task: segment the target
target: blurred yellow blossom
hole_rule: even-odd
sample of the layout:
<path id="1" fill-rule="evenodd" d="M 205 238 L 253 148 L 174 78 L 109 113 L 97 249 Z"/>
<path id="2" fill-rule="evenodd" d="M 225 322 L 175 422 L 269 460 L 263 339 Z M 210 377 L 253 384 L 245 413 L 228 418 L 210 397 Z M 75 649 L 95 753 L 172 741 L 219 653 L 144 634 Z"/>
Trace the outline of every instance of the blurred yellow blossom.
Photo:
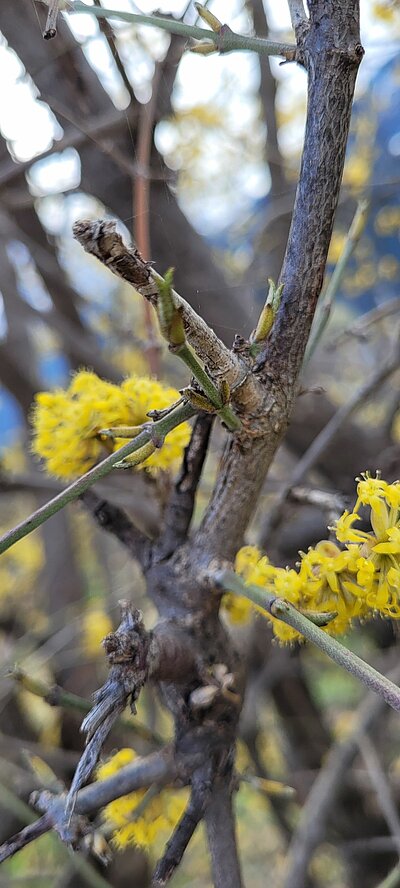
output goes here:
<path id="1" fill-rule="evenodd" d="M 395 18 L 396 11 L 394 3 L 389 0 L 383 1 L 385 0 L 379 0 L 379 2 L 374 2 L 372 9 L 374 16 L 379 20 L 388 24 L 392 24 Z"/>
<path id="2" fill-rule="evenodd" d="M 121 849 L 133 844 L 146 848 L 153 846 L 159 838 L 165 840 L 165 833 L 173 830 L 183 813 L 187 802 L 187 795 L 186 791 L 164 788 L 155 795 L 148 795 L 146 789 L 140 789 L 112 801 L 104 808 L 103 817 L 108 827 L 113 830 L 113 840 L 116 846 Z M 137 759 L 137 755 L 131 748 L 123 748 L 97 769 L 97 780 L 105 780 L 114 775 L 122 768 L 133 763 Z"/>
<path id="3" fill-rule="evenodd" d="M 4 613 L 10 607 L 14 610 L 16 598 L 20 601 L 24 598 L 27 608 L 25 612 L 24 607 L 21 612 L 21 617 L 25 616 L 30 621 L 31 629 L 36 623 L 36 611 L 34 606 L 35 598 L 35 585 L 44 564 L 44 550 L 40 534 L 36 532 L 22 539 L 4 553 L 0 560 L 0 611 Z M 0 528 L 0 534 L 9 528 Z"/>
<path id="4" fill-rule="evenodd" d="M 153 409 L 160 410 L 170 406 L 179 399 L 179 393 L 174 389 L 146 377 L 130 376 L 120 386 L 101 380 L 95 373 L 83 370 L 74 376 L 67 391 L 59 389 L 52 392 L 42 392 L 37 395 L 33 416 L 33 452 L 44 460 L 49 473 L 61 478 L 74 478 L 86 472 L 111 450 L 117 450 L 125 443 L 124 439 L 102 439 L 99 433 L 101 429 L 116 426 L 139 426 L 148 421 L 148 412 Z M 173 470 L 177 467 L 190 436 L 190 425 L 183 423 L 168 434 L 164 444 L 137 468 Z"/>
<path id="5" fill-rule="evenodd" d="M 103 639 L 114 629 L 111 621 L 105 610 L 99 604 L 91 607 L 83 614 L 82 627 L 82 645 L 86 654 L 91 657 L 103 656 L 104 652 L 102 646 Z"/>

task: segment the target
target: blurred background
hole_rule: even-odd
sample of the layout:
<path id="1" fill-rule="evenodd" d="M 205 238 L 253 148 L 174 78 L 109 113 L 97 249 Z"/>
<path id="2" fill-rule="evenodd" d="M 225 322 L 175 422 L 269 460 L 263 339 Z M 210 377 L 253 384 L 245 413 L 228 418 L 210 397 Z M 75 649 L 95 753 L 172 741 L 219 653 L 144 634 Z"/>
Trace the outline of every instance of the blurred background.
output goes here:
<path id="1" fill-rule="evenodd" d="M 249 335 L 266 294 L 268 277 L 278 278 L 288 232 L 300 160 L 306 109 L 306 75 L 300 67 L 244 52 L 203 58 L 188 52 L 186 42 L 156 29 L 97 19 L 89 14 L 61 15 L 56 39 L 43 42 L 46 7 L 34 0 L 0 4 L 0 528 L 3 533 L 61 489 L 60 481 L 47 477 L 30 452 L 30 416 L 36 391 L 67 386 L 72 373 L 83 366 L 116 383 L 128 374 L 156 375 L 179 388 L 189 381 L 161 345 L 153 317 L 138 295 L 83 252 L 70 233 L 78 218 L 113 218 L 161 273 L 173 264 L 176 288 L 230 346 L 236 333 Z M 316 321 L 293 420 L 263 492 L 247 541 L 263 544 L 274 563 L 294 565 L 299 550 L 325 537 L 331 517 L 354 500 L 354 476 L 369 468 L 391 481 L 400 475 L 400 377 L 397 351 L 400 323 L 400 4 L 363 0 L 362 40 L 366 53 L 359 76 L 346 165 L 322 302 Z M 131 597 L 144 610 L 147 626 L 156 621 L 139 570 L 119 545 L 96 528 L 82 506 L 73 505 L 9 551 L 0 561 L 0 769 L 1 841 L 33 817 L 26 800 L 40 777 L 26 762 L 26 752 L 51 766 L 59 779 L 69 781 L 82 746 L 78 711 L 49 706 L 41 697 L 55 682 L 86 700 L 106 675 L 100 639 L 118 623 L 118 599 Z M 264 886 L 266 866 L 279 886 L 286 847 L 299 820 L 299 811 L 332 744 L 352 752 L 337 774 L 343 792 L 330 804 L 321 839 L 312 858 L 308 886 L 377 886 L 398 856 L 400 823 L 390 825 L 376 785 L 376 762 L 354 742 L 355 712 L 364 694 L 359 684 L 311 650 L 288 650 L 272 645 L 268 629 L 257 625 L 233 632 L 250 668 L 249 693 L 243 716 L 239 766 L 253 774 L 272 777 L 296 787 L 295 799 L 273 798 L 244 783 L 238 794 L 239 833 L 246 885 Z M 2 867 L 0 885 L 65 886 L 147 886 L 151 869 L 147 855 L 134 848 L 116 856 L 108 870 L 79 854 L 73 860 L 54 836 L 45 836 Z M 157 535 L 171 478 L 115 472 L 97 491 L 123 507 L 150 536 Z M 213 0 L 209 8 L 235 31 L 293 41 L 286 4 L 255 0 Z M 133 745 L 140 753 L 154 748 L 155 736 L 171 737 L 171 723 L 147 689 L 140 700 L 138 720 L 149 729 L 115 732 L 108 748 Z M 383 671 L 394 662 L 395 625 L 377 619 L 343 641 Z M 396 718 L 380 708 L 371 727 L 396 800 L 400 801 L 400 753 Z M 173 884 L 207 887 L 209 876 L 203 836 L 199 830 Z M 215 431 L 198 500 L 196 521 L 212 488 L 223 438 Z M 335 416 L 337 429 L 316 459 L 299 464 L 314 439 Z M 158 4 L 159 13 L 197 23 L 195 7 L 177 1 Z M 344 262 L 352 219 L 361 206 L 366 224 L 348 261 Z M 106 0 L 107 9 L 153 12 L 150 1 Z M 309 489 L 329 490 L 334 496 L 321 504 L 310 503 Z M 296 480 L 295 496 L 283 503 L 282 489 Z M 19 681 L 6 675 L 16 662 L 22 671 Z M 26 690 L 26 675 L 37 682 L 36 695 Z M 332 273 L 339 261 L 343 274 L 332 284 Z"/>

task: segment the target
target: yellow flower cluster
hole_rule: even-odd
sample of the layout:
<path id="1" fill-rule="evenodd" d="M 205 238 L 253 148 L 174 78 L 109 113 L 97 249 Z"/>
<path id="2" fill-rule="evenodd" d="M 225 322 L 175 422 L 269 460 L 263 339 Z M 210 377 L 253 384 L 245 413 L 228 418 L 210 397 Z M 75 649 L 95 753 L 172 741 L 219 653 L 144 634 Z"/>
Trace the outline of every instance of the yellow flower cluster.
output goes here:
<path id="1" fill-rule="evenodd" d="M 352 512 L 345 511 L 332 529 L 343 549 L 334 542 L 323 540 L 303 554 L 297 570 L 274 567 L 256 547 L 246 546 L 238 552 L 235 568 L 247 583 L 263 587 L 290 602 L 301 611 L 317 613 L 333 612 L 337 615 L 323 628 L 331 635 L 342 635 L 356 619 L 366 619 L 377 613 L 386 617 L 400 619 L 400 482 L 388 483 L 379 477 L 371 478 L 367 473 L 357 480 L 357 500 Z M 247 600 L 235 597 L 230 593 L 224 598 L 224 605 L 233 620 L 237 622 L 247 618 L 252 607 Z M 297 632 L 279 620 L 269 617 L 272 621 L 274 633 L 282 643 L 300 639 Z M 361 520 L 360 509 L 368 506 L 370 531 L 357 530 L 353 525 Z"/>
<path id="2" fill-rule="evenodd" d="M 158 381 L 143 377 L 130 376 L 120 386 L 100 379 L 95 373 L 83 370 L 74 375 L 68 390 L 57 389 L 53 392 L 42 392 L 37 395 L 33 416 L 34 437 L 33 442 L 33 452 L 44 460 L 49 473 L 57 477 L 71 479 L 86 472 L 109 451 L 119 449 L 126 441 L 122 439 L 101 438 L 99 431 L 103 428 L 119 426 L 140 426 L 148 420 L 147 412 L 154 409 L 161 410 L 173 404 L 180 396 L 174 388 L 164 386 Z M 138 468 L 173 470 L 177 467 L 190 436 L 190 426 L 184 422 L 168 434 L 162 447 L 140 464 Z"/>
<path id="3" fill-rule="evenodd" d="M 107 826 L 113 830 L 113 840 L 116 846 L 121 849 L 132 844 L 147 848 L 153 846 L 157 841 L 159 837 L 165 838 L 165 832 L 173 829 L 182 815 L 186 805 L 186 792 L 164 789 L 147 801 L 146 789 L 140 789 L 111 802 L 104 808 L 103 816 Z M 106 762 L 97 768 L 97 780 L 104 780 L 112 776 L 122 768 L 133 763 L 137 757 L 136 753 L 130 748 L 123 748 Z"/>

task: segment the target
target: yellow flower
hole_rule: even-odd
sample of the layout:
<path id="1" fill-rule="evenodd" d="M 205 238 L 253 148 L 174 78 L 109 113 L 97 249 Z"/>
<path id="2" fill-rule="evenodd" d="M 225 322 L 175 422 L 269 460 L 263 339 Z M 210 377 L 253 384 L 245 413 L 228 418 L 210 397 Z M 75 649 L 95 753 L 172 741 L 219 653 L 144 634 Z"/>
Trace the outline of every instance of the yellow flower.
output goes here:
<path id="1" fill-rule="evenodd" d="M 44 460 L 49 473 L 61 478 L 74 478 L 86 472 L 111 450 L 118 450 L 125 441 L 121 439 L 112 440 L 102 438 L 99 433 L 101 429 L 120 425 L 139 426 L 148 421 L 148 412 L 153 409 L 160 410 L 173 404 L 180 396 L 175 389 L 163 385 L 157 381 L 132 375 L 119 386 L 100 379 L 95 373 L 83 370 L 75 374 L 67 391 L 42 392 L 37 395 L 33 416 L 34 435 L 32 450 Z M 190 425 L 183 423 L 168 434 L 163 446 L 141 464 L 137 468 L 173 470 L 177 468 L 190 436 Z"/>
<path id="2" fill-rule="evenodd" d="M 366 472 L 357 481 L 357 500 L 352 512 L 345 511 L 336 523 L 334 530 L 338 541 L 346 546 L 342 549 L 331 540 L 322 540 L 301 555 L 298 571 L 274 567 L 256 547 L 245 547 L 238 552 L 236 559 L 236 570 L 248 584 L 259 585 L 287 600 L 302 612 L 324 613 L 333 612 L 337 615 L 322 629 L 329 634 L 340 635 L 347 631 L 355 619 L 366 619 L 378 613 L 384 616 L 400 619 L 400 482 L 387 483 L 377 474 L 374 479 Z M 275 636 L 284 643 L 301 640 L 301 636 L 281 621 L 262 611 L 271 621 Z M 352 525 L 361 520 L 359 509 L 368 506 L 370 529 L 365 531 L 355 529 Z M 246 612 L 246 600 L 230 595 L 225 597 L 225 607 L 234 608 L 236 604 L 230 600 L 235 598 L 239 615 Z"/>
<path id="3" fill-rule="evenodd" d="M 400 485 L 398 481 L 391 484 L 381 479 L 379 473 L 372 479 L 368 473 L 364 473 L 358 480 L 357 491 L 358 497 L 352 514 L 345 512 L 336 524 L 336 535 L 339 540 L 346 543 L 348 550 L 356 552 L 358 556 L 357 567 L 357 587 L 346 582 L 346 589 L 359 597 L 364 596 L 369 613 L 378 612 L 385 616 L 400 618 L 399 580 L 400 576 Z M 361 505 L 370 507 L 371 532 L 353 530 L 350 525 L 360 518 L 358 511 Z"/>
<path id="4" fill-rule="evenodd" d="M 187 792 L 166 789 L 161 790 L 157 795 L 153 795 L 144 789 L 138 790 L 128 794 L 111 802 L 104 808 L 103 817 L 108 826 L 113 830 L 113 840 L 117 848 L 124 848 L 128 845 L 133 844 L 148 848 L 157 843 L 160 838 L 164 838 L 166 831 L 170 831 L 175 827 L 185 808 L 187 800 Z M 124 748 L 106 762 L 100 765 L 97 770 L 97 780 L 104 780 L 114 775 L 122 768 L 137 760 L 137 754 L 131 749 Z"/>

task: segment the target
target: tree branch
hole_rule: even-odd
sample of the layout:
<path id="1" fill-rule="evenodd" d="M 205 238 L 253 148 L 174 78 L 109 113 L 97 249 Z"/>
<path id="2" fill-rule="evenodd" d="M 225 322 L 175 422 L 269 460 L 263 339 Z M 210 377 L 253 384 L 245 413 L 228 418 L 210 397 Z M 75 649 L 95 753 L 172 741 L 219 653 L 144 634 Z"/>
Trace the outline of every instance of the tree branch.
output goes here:
<path id="1" fill-rule="evenodd" d="M 142 296 L 150 301 L 153 306 L 157 306 L 159 295 L 157 280 L 163 280 L 151 267 L 151 263 L 145 262 L 136 248 L 126 246 L 117 231 L 115 223 L 103 220 L 95 221 L 76 221 L 73 227 L 74 236 L 85 250 L 94 256 L 115 274 L 133 286 Z M 207 324 L 181 296 L 173 290 L 174 301 L 181 314 L 187 338 L 194 349 L 200 355 L 215 380 L 225 379 L 232 390 L 243 377 L 244 373 L 242 365 L 216 335 Z"/>
<path id="2" fill-rule="evenodd" d="M 150 561 L 152 544 L 150 539 L 138 530 L 125 511 L 119 507 L 100 497 L 90 488 L 79 497 L 89 510 L 99 526 L 116 537 L 129 551 L 144 570 Z"/>
<path id="3" fill-rule="evenodd" d="M 292 27 L 295 32 L 297 37 L 300 28 L 307 24 L 307 19 L 305 11 L 304 4 L 303 0 L 288 0 L 288 4 L 291 18 Z"/>
<path id="4" fill-rule="evenodd" d="M 211 770 L 210 761 L 193 773 L 191 781 L 191 791 L 189 803 L 165 848 L 163 855 L 156 867 L 152 881 L 152 888 L 163 888 L 172 877 L 181 860 L 197 826 L 203 817 L 211 791 Z"/>
<path id="5" fill-rule="evenodd" d="M 181 470 L 165 510 L 164 517 L 164 530 L 157 544 L 157 553 L 163 557 L 170 555 L 184 542 L 187 537 L 192 517 L 197 490 L 207 452 L 213 421 L 213 416 L 205 414 L 196 418 L 189 444 L 185 451 Z"/>
<path id="6" fill-rule="evenodd" d="M 382 698 L 378 698 L 371 694 L 367 694 L 358 710 L 355 727 L 351 734 L 345 741 L 336 743 L 331 749 L 323 767 L 315 781 L 302 810 L 300 821 L 292 840 L 287 861 L 287 869 L 283 888 L 306 888 L 308 866 L 314 851 L 323 839 L 329 817 L 333 809 L 335 800 L 343 787 L 343 776 L 351 765 L 359 749 L 359 740 L 383 717 L 385 704 Z M 400 669 L 398 665 L 389 675 L 392 681 L 397 682 L 400 678 Z"/>
<path id="7" fill-rule="evenodd" d="M 97 481 L 111 472 L 116 463 L 139 450 L 156 436 L 160 434 L 161 438 L 178 425 L 194 416 L 196 412 L 189 404 L 183 404 L 174 408 L 164 417 L 152 423 L 148 423 L 135 438 L 107 457 L 92 469 L 79 478 L 46 504 L 37 510 L 14 528 L 0 538 L 0 555 L 16 542 L 32 532 L 68 504 L 76 500 Z"/>
<path id="8" fill-rule="evenodd" d="M 314 644 L 340 666 L 378 694 L 395 710 L 400 712 L 400 689 L 367 663 L 322 630 L 319 625 L 308 616 L 297 610 L 291 603 L 260 587 L 245 583 L 240 576 L 226 569 L 222 569 L 210 575 L 210 579 L 223 589 L 245 597 L 274 617 L 289 625 Z M 329 623 L 328 616 L 332 619 L 334 615 L 319 615 Z"/>
<path id="9" fill-rule="evenodd" d="M 0 863 L 11 857 L 24 847 L 34 841 L 42 835 L 49 831 L 51 824 L 50 820 L 46 814 L 33 823 L 28 825 L 8 839 L 0 848 Z"/>
<path id="10" fill-rule="evenodd" d="M 77 0 L 70 0 L 71 12 L 84 12 L 94 15 L 98 18 L 114 18 L 134 24 L 150 25 L 180 36 L 201 40 L 205 39 L 215 45 L 216 51 L 225 53 L 237 50 L 254 51 L 262 55 L 282 56 L 288 60 L 293 61 L 296 53 L 296 46 L 292 44 L 278 43 L 260 38 L 236 34 L 225 24 L 219 33 L 172 19 L 166 19 L 153 15 L 148 16 L 94 7 L 89 7 L 84 3 Z"/>
<path id="11" fill-rule="evenodd" d="M 242 882 L 235 830 L 235 821 L 232 806 L 232 790 L 231 781 L 228 776 L 215 785 L 211 799 L 206 811 L 205 817 L 208 841 L 211 856 L 213 884 L 215 888 L 241 888 Z"/>
<path id="12" fill-rule="evenodd" d="M 359 12 L 357 0 L 345 3 L 334 0 L 309 0 L 310 24 L 299 37 L 299 53 L 308 72 L 308 106 L 304 147 L 299 181 L 287 247 L 279 283 L 284 284 L 280 308 L 269 340 L 258 361 L 259 370 L 265 366 L 265 378 L 279 374 L 291 402 L 294 395 L 294 387 L 301 365 L 318 297 L 321 291 L 343 171 L 354 90 L 358 68 L 363 55 L 359 32 Z"/>
<path id="13" fill-rule="evenodd" d="M 372 786 L 374 787 L 381 810 L 391 834 L 396 844 L 398 854 L 400 855 L 400 818 L 398 813 L 397 806 L 392 794 L 388 778 L 385 773 L 374 745 L 368 736 L 365 733 L 358 741 L 359 748 L 367 770 L 369 774 Z"/>

